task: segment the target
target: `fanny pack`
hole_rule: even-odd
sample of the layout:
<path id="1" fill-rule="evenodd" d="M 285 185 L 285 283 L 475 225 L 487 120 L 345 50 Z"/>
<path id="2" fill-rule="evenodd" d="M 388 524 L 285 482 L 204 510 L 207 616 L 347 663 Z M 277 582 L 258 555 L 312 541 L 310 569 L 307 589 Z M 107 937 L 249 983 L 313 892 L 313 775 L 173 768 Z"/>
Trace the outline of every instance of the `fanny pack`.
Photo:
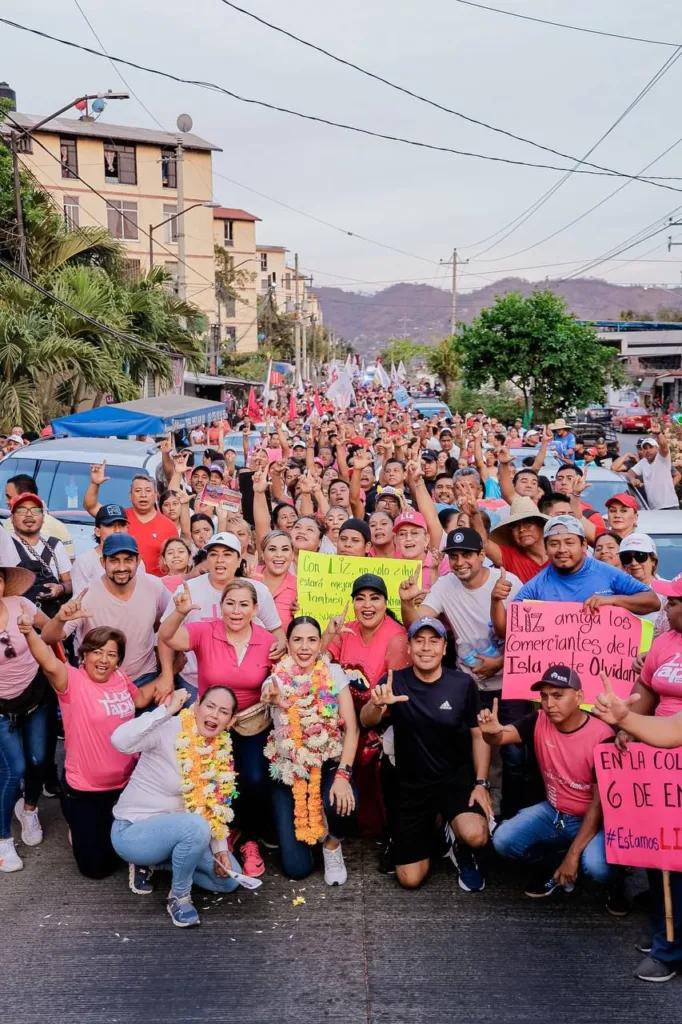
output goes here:
<path id="1" fill-rule="evenodd" d="M 232 727 L 234 731 L 243 736 L 253 736 L 263 731 L 270 726 L 271 722 L 270 706 L 261 701 L 246 709 L 238 714 Z"/>
<path id="2" fill-rule="evenodd" d="M 14 717 L 26 714 L 34 710 L 43 703 L 48 683 L 40 669 L 31 682 L 23 692 L 12 698 L 0 699 L 0 716 L 7 717 Z"/>

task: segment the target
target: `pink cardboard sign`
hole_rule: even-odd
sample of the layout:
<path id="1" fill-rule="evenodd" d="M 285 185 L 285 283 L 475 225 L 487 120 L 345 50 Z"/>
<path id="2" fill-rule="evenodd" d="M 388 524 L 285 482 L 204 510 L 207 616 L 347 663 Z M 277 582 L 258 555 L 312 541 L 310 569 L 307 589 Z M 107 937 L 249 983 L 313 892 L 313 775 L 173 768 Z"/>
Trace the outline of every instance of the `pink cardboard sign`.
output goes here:
<path id="1" fill-rule="evenodd" d="M 582 604 L 570 602 L 512 602 L 507 607 L 507 628 L 503 680 L 503 697 L 510 699 L 537 699 L 537 693 L 530 690 L 530 686 L 542 677 L 546 669 L 556 665 L 566 665 L 581 677 L 587 705 L 593 704 L 597 693 L 603 689 L 599 673 L 604 670 L 618 696 L 628 696 L 637 677 L 631 663 L 641 647 L 642 622 L 626 610 L 605 605 L 595 613 L 585 612 Z"/>
<path id="2" fill-rule="evenodd" d="M 595 767 L 603 811 L 606 858 L 608 863 L 681 872 L 682 868 L 682 747 L 665 750 L 640 743 L 629 743 L 627 752 L 620 752 L 613 744 L 603 743 L 595 748 Z"/>

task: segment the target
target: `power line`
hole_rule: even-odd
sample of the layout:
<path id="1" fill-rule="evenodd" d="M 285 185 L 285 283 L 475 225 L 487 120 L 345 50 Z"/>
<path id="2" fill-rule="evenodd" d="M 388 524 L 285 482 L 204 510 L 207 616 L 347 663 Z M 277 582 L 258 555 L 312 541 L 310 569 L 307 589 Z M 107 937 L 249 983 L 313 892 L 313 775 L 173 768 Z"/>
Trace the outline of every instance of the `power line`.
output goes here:
<path id="1" fill-rule="evenodd" d="M 668 57 L 657 71 L 640 91 L 635 98 L 591 147 L 584 156 L 590 156 L 654 87 L 657 83 L 670 69 L 682 54 L 682 45 L 674 53 Z M 520 215 L 502 229 L 510 228 L 503 236 L 476 255 L 471 259 L 476 259 L 482 254 L 499 245 L 514 233 L 536 213 L 570 178 L 576 172 L 579 165 L 577 163 L 566 174 Z M 515 257 L 548 239 L 544 239 L 532 245 L 502 257 L 497 258 L 501 260 Z M 647 167 L 656 162 L 652 161 Z"/>
<path id="2" fill-rule="evenodd" d="M 485 10 L 515 18 L 589 34 L 661 46 L 675 47 L 682 44 L 674 42 L 634 36 L 625 34 L 605 31 L 553 21 L 498 8 L 469 0 L 455 0 L 459 3 L 468 6 Z"/>
<path id="3" fill-rule="evenodd" d="M 226 6 L 281 34 L 302 45 L 327 57 L 336 62 L 360 73 L 393 89 L 421 102 L 471 123 L 562 158 L 612 173 L 612 169 L 570 155 L 555 149 L 463 113 L 422 95 L 406 87 L 396 83 L 351 61 L 341 57 L 321 46 L 311 42 L 282 27 L 277 25 L 229 0 L 219 0 Z"/>
<path id="4" fill-rule="evenodd" d="M 67 302 L 61 299 L 17 270 L 0 257 L 0 266 L 15 277 L 55 303 L 73 313 L 86 322 L 120 341 L 134 345 L 139 348 L 152 352 L 158 356 L 177 356 L 181 354 L 170 350 L 166 352 L 131 335 L 124 334 L 81 311 Z"/>
<path id="5" fill-rule="evenodd" d="M 137 219 L 132 218 L 118 209 L 114 203 L 88 182 L 76 171 L 69 167 L 69 178 L 73 177 L 80 181 L 94 194 L 104 201 L 107 206 L 112 209 L 125 221 L 133 225 L 139 231 L 149 238 L 153 238 L 151 234 L 140 225 Z M 35 142 L 55 161 L 62 166 L 62 161 L 32 133 L 18 123 L 9 111 L 6 116 L 16 129 Z M 175 262 L 179 262 L 209 284 L 213 285 L 210 279 L 195 268 L 190 266 L 185 260 L 180 260 L 178 255 L 157 239 L 153 239 L 154 243 L 171 256 Z"/>
<path id="6" fill-rule="evenodd" d="M 74 0 L 75 5 L 89 28 L 92 34 L 111 64 L 114 70 L 129 92 L 137 101 L 151 119 L 158 125 L 161 130 L 166 131 L 166 129 L 145 104 L 126 79 L 114 61 L 111 60 L 105 46 L 78 0 Z"/>
<path id="7" fill-rule="evenodd" d="M 221 93 L 241 102 L 312 122 L 326 125 L 354 133 L 431 151 L 441 152 L 515 166 L 529 167 L 566 172 L 569 168 L 473 152 L 383 133 L 286 108 L 266 101 L 243 96 L 231 90 L 213 83 L 184 78 L 180 76 L 108 54 L 90 47 L 57 37 L 43 31 L 25 26 L 5 18 L 0 18 L 0 22 L 23 31 L 77 50 L 177 82 Z M 648 185 L 678 192 L 682 189 L 665 183 L 669 180 L 681 180 L 676 176 L 660 178 L 637 179 Z M 586 169 L 574 170 L 574 173 L 596 176 L 609 176 L 632 178 L 636 176 L 617 171 Z"/>

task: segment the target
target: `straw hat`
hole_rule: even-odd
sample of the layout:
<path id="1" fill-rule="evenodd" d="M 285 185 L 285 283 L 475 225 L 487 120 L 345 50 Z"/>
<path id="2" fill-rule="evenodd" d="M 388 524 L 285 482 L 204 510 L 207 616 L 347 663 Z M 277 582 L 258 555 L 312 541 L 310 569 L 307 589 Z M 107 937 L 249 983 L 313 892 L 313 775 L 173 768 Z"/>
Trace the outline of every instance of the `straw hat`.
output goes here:
<path id="1" fill-rule="evenodd" d="M 5 579 L 4 597 L 22 596 L 35 583 L 36 575 L 29 570 L 21 567 L 16 567 L 0 566 L 0 570 L 3 574 Z"/>
<path id="2" fill-rule="evenodd" d="M 568 429 L 568 425 L 564 418 L 557 418 L 554 422 L 549 424 L 548 429 L 554 431 L 562 429 Z"/>
<path id="3" fill-rule="evenodd" d="M 509 517 L 489 533 L 490 539 L 496 543 L 515 547 L 511 529 L 513 525 L 526 521 L 535 521 L 544 526 L 549 517 L 539 512 L 534 502 L 528 497 L 519 496 L 513 499 Z"/>

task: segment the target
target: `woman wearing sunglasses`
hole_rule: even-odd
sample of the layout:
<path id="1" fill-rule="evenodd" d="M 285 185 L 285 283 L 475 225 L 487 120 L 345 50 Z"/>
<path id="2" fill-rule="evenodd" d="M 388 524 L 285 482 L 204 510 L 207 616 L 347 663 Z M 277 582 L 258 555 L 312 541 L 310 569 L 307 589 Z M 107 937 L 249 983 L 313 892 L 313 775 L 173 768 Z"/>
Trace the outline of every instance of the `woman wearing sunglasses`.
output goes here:
<path id="1" fill-rule="evenodd" d="M 619 549 L 619 559 L 621 568 L 629 575 L 647 586 L 651 586 L 653 580 L 659 578 L 657 574 L 658 558 L 655 544 L 651 538 L 644 534 L 635 533 L 628 536 L 621 541 Z M 639 617 L 655 622 L 660 613 L 659 610 Z"/>
<path id="2" fill-rule="evenodd" d="M 0 566 L 0 872 L 20 871 L 24 864 L 16 851 L 11 831 L 13 809 L 21 825 L 21 841 L 28 846 L 35 846 L 42 842 L 43 835 L 37 812 L 37 805 L 42 789 L 47 746 L 48 712 L 46 701 L 48 685 L 29 649 L 26 639 L 18 629 L 18 619 L 22 613 L 21 598 L 35 583 L 36 575 L 25 568 Z M 26 601 L 37 628 L 41 629 L 49 619 L 32 602 Z M 24 796 L 19 795 L 22 778 L 24 782 Z"/>

